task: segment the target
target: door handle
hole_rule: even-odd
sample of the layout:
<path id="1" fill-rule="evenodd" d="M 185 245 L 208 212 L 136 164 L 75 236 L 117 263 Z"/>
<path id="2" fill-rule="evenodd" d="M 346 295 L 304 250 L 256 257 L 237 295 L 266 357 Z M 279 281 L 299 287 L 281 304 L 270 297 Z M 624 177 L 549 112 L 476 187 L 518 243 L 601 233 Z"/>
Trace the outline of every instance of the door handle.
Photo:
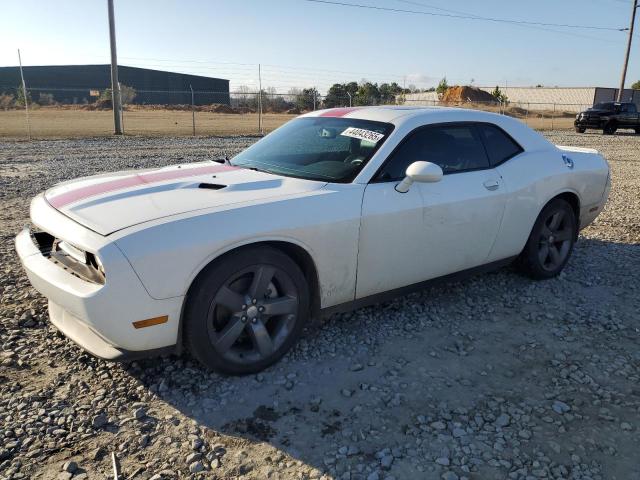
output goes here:
<path id="1" fill-rule="evenodd" d="M 488 180 L 483 183 L 483 184 L 486 189 L 491 191 L 495 190 L 499 188 L 499 182 L 496 180 Z"/>

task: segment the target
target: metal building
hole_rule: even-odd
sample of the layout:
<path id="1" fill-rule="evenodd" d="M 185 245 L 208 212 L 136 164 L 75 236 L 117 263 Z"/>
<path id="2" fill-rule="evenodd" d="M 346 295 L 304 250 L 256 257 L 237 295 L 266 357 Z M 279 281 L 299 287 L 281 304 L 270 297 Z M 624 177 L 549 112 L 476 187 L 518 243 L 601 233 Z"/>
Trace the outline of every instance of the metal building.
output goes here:
<path id="1" fill-rule="evenodd" d="M 131 103 L 140 104 L 191 104 L 191 86 L 195 92 L 194 101 L 195 105 L 218 104 L 230 105 L 229 88 L 229 80 L 202 76 L 125 66 L 119 66 L 119 76 L 120 84 L 132 87 L 136 94 Z M 26 84 L 33 100 L 38 101 L 39 95 L 50 95 L 55 102 L 66 104 L 91 103 L 104 91 L 110 88 L 110 64 L 92 65 L 28 66 L 23 67 Z M 21 83 L 19 67 L 0 67 L 0 93 L 4 91 L 15 91 Z"/>

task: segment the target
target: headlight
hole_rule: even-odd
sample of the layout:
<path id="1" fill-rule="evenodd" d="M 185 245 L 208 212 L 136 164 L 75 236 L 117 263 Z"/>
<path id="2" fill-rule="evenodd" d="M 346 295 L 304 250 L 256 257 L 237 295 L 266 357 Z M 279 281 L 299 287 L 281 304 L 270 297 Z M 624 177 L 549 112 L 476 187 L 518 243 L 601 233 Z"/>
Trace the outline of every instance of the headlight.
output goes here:
<path id="1" fill-rule="evenodd" d="M 65 241 L 61 241 L 54 242 L 54 246 L 49 257 L 53 261 L 61 265 L 69 272 L 85 280 L 95 283 L 104 284 L 106 276 L 104 267 L 98 256 L 92 253 L 83 250 Z"/>
<path id="2" fill-rule="evenodd" d="M 105 272 L 104 267 L 100 259 L 97 255 L 89 254 L 90 256 L 90 261 L 93 260 L 94 265 L 102 275 L 103 277 L 105 276 Z"/>
<path id="3" fill-rule="evenodd" d="M 58 244 L 58 248 L 77 261 L 83 263 L 87 263 L 87 253 L 69 243 L 61 240 Z"/>

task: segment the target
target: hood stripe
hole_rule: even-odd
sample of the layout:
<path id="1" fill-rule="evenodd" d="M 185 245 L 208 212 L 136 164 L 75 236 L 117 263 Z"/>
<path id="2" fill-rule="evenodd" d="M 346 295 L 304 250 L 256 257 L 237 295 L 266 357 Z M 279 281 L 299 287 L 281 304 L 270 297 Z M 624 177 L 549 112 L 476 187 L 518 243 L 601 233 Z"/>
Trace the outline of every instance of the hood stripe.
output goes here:
<path id="1" fill-rule="evenodd" d="M 361 109 L 362 108 L 356 107 L 348 107 L 344 108 L 336 108 L 330 109 L 318 115 L 320 117 L 342 117 L 348 114 Z"/>
<path id="2" fill-rule="evenodd" d="M 94 184 L 68 191 L 52 197 L 47 197 L 47 201 L 54 207 L 59 209 L 74 202 L 99 195 L 133 187 L 194 176 L 204 174 L 216 173 L 225 171 L 238 170 L 238 167 L 223 165 L 212 165 L 203 167 L 179 169 L 163 171 L 158 171 L 136 174 Z"/>

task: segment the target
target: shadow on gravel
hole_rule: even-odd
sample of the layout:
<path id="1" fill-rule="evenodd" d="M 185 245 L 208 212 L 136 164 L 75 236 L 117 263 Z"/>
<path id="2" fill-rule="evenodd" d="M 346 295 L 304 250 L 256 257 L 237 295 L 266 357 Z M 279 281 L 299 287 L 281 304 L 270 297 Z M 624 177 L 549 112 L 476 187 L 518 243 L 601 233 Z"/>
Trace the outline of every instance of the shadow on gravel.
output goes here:
<path id="1" fill-rule="evenodd" d="M 360 479 L 378 471 L 382 480 L 390 470 L 396 478 L 437 478 L 450 468 L 459 474 L 481 471 L 485 478 L 506 474 L 523 465 L 530 471 L 542 462 L 550 473 L 553 467 L 585 475 L 598 474 L 603 463 L 624 473 L 629 469 L 608 455 L 612 448 L 623 458 L 633 459 L 633 453 L 618 423 L 635 415 L 633 409 L 618 414 L 614 423 L 601 414 L 615 396 L 625 396 L 640 408 L 634 377 L 611 377 L 614 356 L 635 355 L 639 302 L 637 291 L 640 246 L 581 238 L 565 271 L 558 279 L 535 283 L 509 268 L 456 283 L 430 289 L 336 317 L 309 331 L 296 348 L 283 361 L 263 373 L 246 377 L 223 377 L 204 370 L 188 358 L 175 359 L 160 369 L 145 361 L 129 371 L 173 407 L 206 428 L 212 444 L 220 434 L 255 444 L 263 442 L 317 469 L 338 476 L 348 471 Z M 255 460 L 235 456 L 225 460 L 237 475 L 259 468 Z M 589 458 L 596 467 L 582 471 L 577 458 Z"/>

